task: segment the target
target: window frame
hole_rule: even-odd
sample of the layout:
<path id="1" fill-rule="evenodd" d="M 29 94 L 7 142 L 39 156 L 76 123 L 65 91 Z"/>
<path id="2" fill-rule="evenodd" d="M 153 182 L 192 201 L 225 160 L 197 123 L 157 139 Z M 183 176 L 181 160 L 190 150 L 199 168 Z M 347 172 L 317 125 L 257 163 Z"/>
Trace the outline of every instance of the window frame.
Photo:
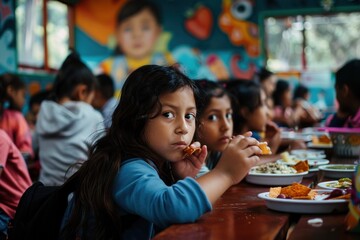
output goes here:
<path id="1" fill-rule="evenodd" d="M 51 68 L 49 65 L 49 54 L 47 38 L 48 38 L 47 33 L 48 14 L 47 5 L 49 1 L 55 1 L 53 0 L 42 0 L 42 5 L 43 23 L 42 27 L 44 32 L 43 42 L 44 52 L 44 65 L 40 67 L 34 66 L 27 64 L 23 64 L 19 63 L 19 51 L 16 47 L 16 56 L 17 70 L 20 72 L 33 71 L 38 72 L 55 73 L 59 69 Z M 63 1 L 57 0 L 59 2 L 67 6 L 68 12 L 68 21 L 69 29 L 68 27 L 69 33 L 69 44 L 68 48 L 73 50 L 74 46 L 74 32 L 75 20 L 74 7 L 70 4 Z M 16 0 L 14 11 L 18 7 L 18 3 Z M 15 24 L 17 34 L 17 22 Z M 16 22 L 16 18 L 15 21 Z"/>
<path id="2" fill-rule="evenodd" d="M 342 13 L 360 12 L 360 6 L 340 6 L 338 7 L 332 7 L 328 12 L 323 8 L 313 8 L 295 9 L 273 10 L 267 10 L 259 12 L 259 35 L 262 40 L 260 45 L 261 53 L 265 62 L 267 66 L 268 54 L 267 44 L 268 40 L 266 37 L 265 26 L 265 19 L 271 17 L 278 18 L 295 17 L 300 15 L 305 18 L 306 15 L 323 15 L 323 16 L 335 14 Z M 297 75 L 304 71 L 307 71 L 307 61 L 306 57 L 305 50 L 307 39 L 305 32 L 306 31 L 302 31 L 303 36 L 304 40 L 302 45 L 301 62 L 301 69 L 286 71 L 291 72 Z"/>

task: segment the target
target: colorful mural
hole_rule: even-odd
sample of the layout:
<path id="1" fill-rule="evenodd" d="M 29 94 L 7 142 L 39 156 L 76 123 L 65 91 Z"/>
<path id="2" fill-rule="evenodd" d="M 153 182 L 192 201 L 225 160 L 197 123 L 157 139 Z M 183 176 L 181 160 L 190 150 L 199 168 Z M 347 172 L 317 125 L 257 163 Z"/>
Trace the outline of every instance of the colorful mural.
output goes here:
<path id="1" fill-rule="evenodd" d="M 257 26 L 254 22 L 257 16 L 251 11 L 239 19 L 239 13 L 233 11 L 241 9 L 240 3 L 250 7 L 255 1 L 233 1 L 227 0 L 179 2 L 170 0 L 150 0 L 159 6 L 162 17 L 162 32 L 155 47 L 156 52 L 165 53 L 170 53 L 175 62 L 179 64 L 189 77 L 196 79 L 205 78 L 213 80 L 233 79 L 234 78 L 251 79 L 258 65 L 262 65 L 262 60 L 259 56 L 259 42 L 257 34 Z M 116 14 L 123 5 L 124 1 L 103 0 L 104 4 L 95 6 L 96 0 L 83 0 L 75 8 L 76 26 L 75 38 L 76 48 L 94 70 L 98 69 L 98 64 L 114 53 L 115 45 L 114 34 Z M 237 37 L 239 33 L 244 36 L 239 42 Z M 97 32 L 101 25 L 102 30 Z M 229 20 L 229 26 L 225 20 Z"/>
<path id="2" fill-rule="evenodd" d="M 0 61 L 0 73 L 6 72 L 10 71 L 11 72 L 15 71 L 17 66 L 16 61 L 16 51 L 15 26 L 14 5 L 14 1 L 8 0 L 2 0 L 0 3 L 0 54 L 1 52 Z"/>

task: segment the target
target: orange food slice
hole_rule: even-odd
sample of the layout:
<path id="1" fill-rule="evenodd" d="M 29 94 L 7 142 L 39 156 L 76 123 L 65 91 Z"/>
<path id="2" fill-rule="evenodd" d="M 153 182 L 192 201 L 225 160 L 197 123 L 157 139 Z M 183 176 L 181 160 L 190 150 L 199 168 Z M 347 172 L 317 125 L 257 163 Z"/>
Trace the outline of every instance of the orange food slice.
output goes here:
<path id="1" fill-rule="evenodd" d="M 264 155 L 268 155 L 272 154 L 271 149 L 268 147 L 267 142 L 259 142 L 259 145 L 258 145 L 262 152 L 261 154 Z"/>
<path id="2" fill-rule="evenodd" d="M 199 147 L 195 148 L 190 146 L 188 146 L 183 150 L 185 154 L 184 157 L 185 158 L 190 156 L 196 153 L 200 153 L 201 152 L 201 148 L 197 148 Z"/>

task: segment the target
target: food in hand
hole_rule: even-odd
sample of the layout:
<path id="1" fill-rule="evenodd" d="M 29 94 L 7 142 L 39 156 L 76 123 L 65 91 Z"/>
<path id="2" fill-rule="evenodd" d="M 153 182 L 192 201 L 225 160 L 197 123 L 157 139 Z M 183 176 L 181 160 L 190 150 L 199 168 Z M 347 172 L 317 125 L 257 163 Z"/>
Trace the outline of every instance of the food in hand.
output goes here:
<path id="1" fill-rule="evenodd" d="M 269 148 L 267 142 L 259 142 L 259 145 L 258 145 L 262 152 L 261 154 L 264 155 L 268 155 L 272 154 L 270 147 Z"/>
<path id="2" fill-rule="evenodd" d="M 201 148 L 197 147 L 188 146 L 182 151 L 186 154 L 184 154 L 184 158 L 188 157 L 196 153 L 200 153 L 201 152 Z"/>

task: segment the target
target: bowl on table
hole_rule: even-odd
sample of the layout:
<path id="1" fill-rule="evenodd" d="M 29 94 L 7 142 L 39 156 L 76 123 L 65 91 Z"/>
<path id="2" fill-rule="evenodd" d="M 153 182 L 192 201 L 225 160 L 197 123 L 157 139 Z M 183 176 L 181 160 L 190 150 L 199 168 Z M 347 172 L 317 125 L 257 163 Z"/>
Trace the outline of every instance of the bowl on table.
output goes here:
<path id="1" fill-rule="evenodd" d="M 323 171 L 325 177 L 336 179 L 345 178 L 350 178 L 350 180 L 353 176 L 357 165 L 353 164 L 327 164 L 329 165 L 325 165 L 319 166 L 319 170 Z"/>

